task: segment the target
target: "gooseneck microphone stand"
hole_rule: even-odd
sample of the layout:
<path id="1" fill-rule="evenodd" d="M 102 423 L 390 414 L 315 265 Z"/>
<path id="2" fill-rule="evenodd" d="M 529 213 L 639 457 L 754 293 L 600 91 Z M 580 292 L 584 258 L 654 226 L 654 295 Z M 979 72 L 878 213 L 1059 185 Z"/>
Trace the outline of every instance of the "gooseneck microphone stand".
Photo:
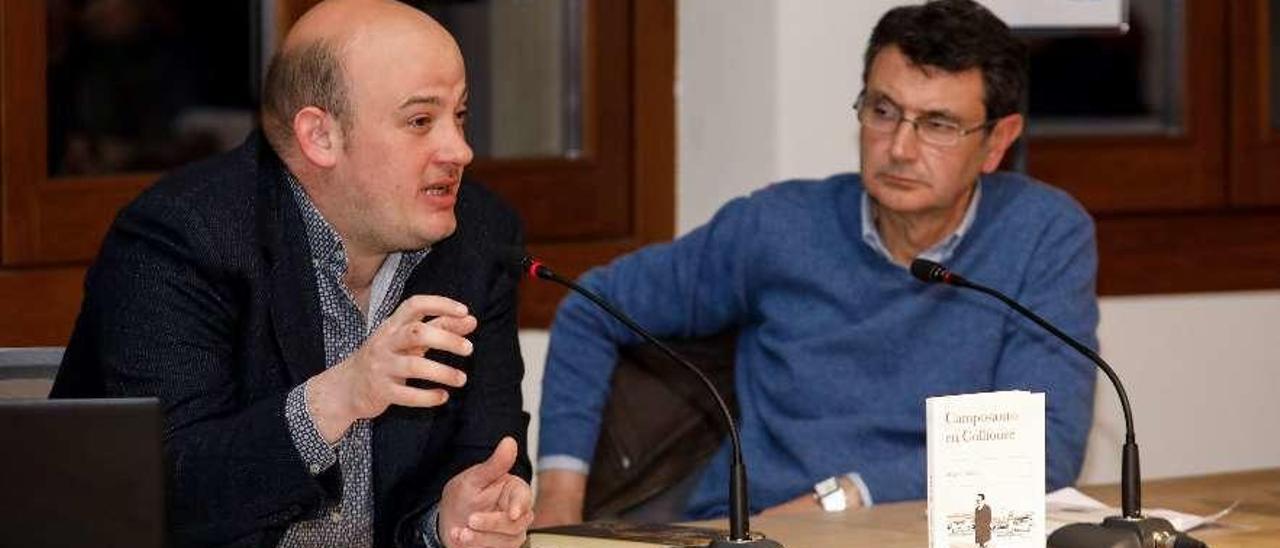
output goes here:
<path id="1" fill-rule="evenodd" d="M 782 548 L 781 544 L 749 530 L 749 511 L 746 468 L 743 461 L 739 433 L 728 406 L 711 381 L 702 371 L 652 335 L 600 296 L 572 281 L 556 274 L 549 268 L 527 255 L 521 248 L 505 249 L 506 264 L 519 266 L 520 270 L 529 277 L 546 280 L 559 284 L 583 296 L 654 346 L 671 359 L 694 373 L 716 402 L 728 427 L 732 448 L 730 479 L 729 517 L 730 531 L 727 538 L 716 538 L 708 548 Z"/>
<path id="2" fill-rule="evenodd" d="M 1122 407 L 1126 428 L 1125 440 L 1122 452 L 1121 491 L 1122 516 L 1107 517 L 1101 525 L 1078 523 L 1064 526 L 1049 536 L 1048 543 L 1049 548 L 1203 548 L 1204 544 L 1190 536 L 1179 532 L 1164 518 L 1144 518 L 1141 513 L 1141 487 L 1139 455 L 1129 398 L 1117 374 L 1098 354 L 1017 302 L 996 290 L 970 281 L 952 272 L 937 262 L 916 258 L 909 267 L 913 276 L 926 283 L 939 283 L 974 290 L 996 298 L 1056 337 L 1089 359 L 1104 372 L 1117 392 Z"/>

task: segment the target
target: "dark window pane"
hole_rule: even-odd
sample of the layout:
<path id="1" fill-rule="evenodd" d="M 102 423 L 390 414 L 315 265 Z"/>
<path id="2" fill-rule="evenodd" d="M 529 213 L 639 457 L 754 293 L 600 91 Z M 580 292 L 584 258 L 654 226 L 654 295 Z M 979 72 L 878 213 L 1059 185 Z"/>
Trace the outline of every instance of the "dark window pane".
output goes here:
<path id="1" fill-rule="evenodd" d="M 1274 130 L 1280 131 L 1280 0 L 1271 0 L 1269 8 L 1270 18 L 1269 36 L 1270 40 L 1270 66 L 1268 87 L 1270 91 L 1270 102 L 1271 122 Z"/>
<path id="2" fill-rule="evenodd" d="M 1182 131 L 1180 88 L 1177 84 L 1182 65 L 1182 9 L 1180 0 L 1130 0 L 1129 5 L 1129 31 L 1123 35 L 1083 34 L 1027 38 L 1031 51 L 1029 103 L 1030 131 L 1033 135 L 1096 134 L 1176 134 Z"/>
<path id="3" fill-rule="evenodd" d="M 576 157 L 581 153 L 582 51 L 582 29 L 585 19 L 581 0 L 492 0 L 470 1 L 418 0 L 415 4 L 441 22 L 458 40 L 466 62 L 469 96 L 468 140 L 478 157 L 499 158 L 544 157 Z"/>
<path id="4" fill-rule="evenodd" d="M 90 175 L 164 170 L 235 146 L 253 126 L 261 64 L 259 58 L 261 0 L 220 0 L 216 2 L 174 2 L 166 0 L 48 0 L 48 168 L 51 176 Z"/>

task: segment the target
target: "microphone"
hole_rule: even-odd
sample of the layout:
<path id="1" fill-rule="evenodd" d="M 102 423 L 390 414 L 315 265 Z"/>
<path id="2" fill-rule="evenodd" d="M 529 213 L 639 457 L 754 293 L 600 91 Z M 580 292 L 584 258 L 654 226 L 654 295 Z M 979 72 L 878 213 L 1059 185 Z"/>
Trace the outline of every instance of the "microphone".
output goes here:
<path id="1" fill-rule="evenodd" d="M 664 353 L 669 358 L 694 373 L 716 402 L 728 427 L 732 448 L 730 481 L 729 516 L 730 532 L 727 538 L 716 538 L 708 548 L 782 548 L 781 543 L 765 538 L 762 534 L 749 532 L 749 511 L 746 470 L 742 456 L 740 437 L 736 424 L 726 403 L 711 381 L 702 371 L 652 335 L 615 307 L 598 295 L 573 281 L 558 275 L 545 265 L 531 257 L 520 247 L 512 246 L 500 250 L 500 259 L 504 264 L 519 268 L 528 277 L 546 280 L 559 284 L 583 296 Z"/>
<path id="2" fill-rule="evenodd" d="M 996 290 L 970 281 L 952 272 L 941 264 L 917 257 L 911 264 L 910 271 L 914 277 L 925 283 L 940 283 L 973 290 L 992 296 L 1032 321 L 1089 359 L 1104 372 L 1117 392 L 1122 408 L 1126 429 L 1122 455 L 1121 486 L 1122 516 L 1107 517 L 1101 525 L 1079 523 L 1063 526 L 1048 537 L 1049 548 L 1190 548 L 1205 547 L 1203 543 L 1184 533 L 1179 532 L 1164 518 L 1144 518 L 1141 514 L 1141 495 L 1139 457 L 1129 399 L 1117 374 L 1097 353 L 1012 299 Z"/>

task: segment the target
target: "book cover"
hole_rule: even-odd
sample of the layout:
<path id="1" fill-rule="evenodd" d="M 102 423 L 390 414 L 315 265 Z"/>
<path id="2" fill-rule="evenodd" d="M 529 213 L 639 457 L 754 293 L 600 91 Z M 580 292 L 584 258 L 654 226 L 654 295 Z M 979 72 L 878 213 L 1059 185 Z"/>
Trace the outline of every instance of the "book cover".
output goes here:
<path id="1" fill-rule="evenodd" d="M 641 548 L 651 547 L 674 548 L 707 547 L 717 536 L 724 536 L 728 532 L 707 528 L 675 525 L 608 521 L 598 521 L 579 524 L 538 529 L 529 531 L 527 547 L 532 548 Z"/>
<path id="2" fill-rule="evenodd" d="M 1010 391 L 929 398 L 926 402 L 929 542 L 931 548 L 990 547 L 1029 547 L 1042 548 L 1046 545 L 1045 526 L 1045 465 L 1044 394 L 1018 391 Z"/>

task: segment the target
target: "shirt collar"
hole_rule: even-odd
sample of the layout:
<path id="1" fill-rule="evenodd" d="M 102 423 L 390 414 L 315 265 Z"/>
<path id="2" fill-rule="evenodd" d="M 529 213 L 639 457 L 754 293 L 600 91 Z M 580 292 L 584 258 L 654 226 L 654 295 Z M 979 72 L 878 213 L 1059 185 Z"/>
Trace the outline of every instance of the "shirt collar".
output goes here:
<path id="1" fill-rule="evenodd" d="M 920 253 L 917 257 L 941 263 L 947 263 L 952 257 L 956 249 L 973 224 L 978 206 L 982 193 L 982 182 L 980 177 L 962 221 L 955 231 L 933 246 Z M 887 249 L 875 223 L 872 205 L 872 199 L 864 188 L 861 198 L 861 220 L 862 238 L 865 243 L 879 254 L 894 264 L 893 257 Z"/>
<path id="2" fill-rule="evenodd" d="M 347 267 L 347 258 L 341 237 L 333 226 L 325 219 L 300 183 L 291 172 L 286 171 L 285 175 L 294 199 L 302 214 L 312 259 L 317 268 L 340 279 L 345 275 Z"/>
<path id="3" fill-rule="evenodd" d="M 312 260 L 316 267 L 340 281 L 345 275 L 349 264 L 341 236 L 336 230 L 323 216 L 300 183 L 292 173 L 286 170 L 285 176 L 295 201 L 302 213 Z M 391 254 L 399 259 L 389 263 L 397 265 L 398 269 L 413 269 L 430 252 L 430 245 L 424 249 Z"/>

